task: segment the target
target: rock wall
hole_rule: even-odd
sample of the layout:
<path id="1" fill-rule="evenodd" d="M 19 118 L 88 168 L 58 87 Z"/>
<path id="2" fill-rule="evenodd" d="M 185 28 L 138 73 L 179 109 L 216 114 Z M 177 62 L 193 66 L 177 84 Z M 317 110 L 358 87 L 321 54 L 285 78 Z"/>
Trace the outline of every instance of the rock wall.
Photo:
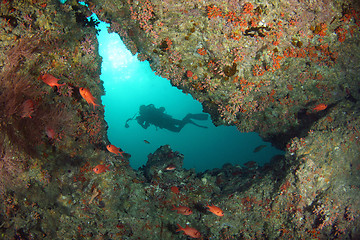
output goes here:
<path id="1" fill-rule="evenodd" d="M 204 110 L 211 114 L 214 125 L 236 125 L 240 131 L 257 131 L 266 139 L 276 139 L 277 145 L 283 147 L 290 138 L 297 135 L 318 119 L 324 116 L 322 107 L 327 106 L 327 111 L 334 109 L 341 102 L 355 102 L 359 100 L 358 84 L 359 50 L 358 44 L 359 32 L 359 3 L 348 1 L 315 1 L 310 3 L 303 1 L 263 1 L 259 2 L 233 1 L 185 1 L 160 1 L 140 0 L 136 1 L 89 1 L 90 9 L 99 15 L 101 19 L 111 24 L 111 31 L 117 32 L 133 54 L 137 53 L 140 60 L 148 60 L 153 70 L 159 75 L 170 80 L 173 85 L 184 90 L 202 103 Z"/>
<path id="2" fill-rule="evenodd" d="M 359 144 L 359 31 L 360 15 L 358 3 L 349 1 L 184 1 L 131 0 L 123 1 L 86 1 L 88 8 L 72 0 L 63 5 L 54 0 L 3 1 L 0 5 L 0 176 L 1 203 L 0 208 L 0 239 L 186 239 L 177 232 L 178 225 L 194 227 L 204 239 L 359 239 L 359 171 L 360 167 Z M 260 167 L 253 163 L 242 166 L 224 165 L 222 169 L 214 169 L 200 174 L 181 168 L 182 154 L 168 146 L 161 147 L 152 155 L 144 168 L 134 171 L 128 164 L 131 153 L 116 154 L 107 151 L 106 127 L 100 97 L 104 92 L 99 78 L 101 59 L 97 52 L 96 21 L 87 19 L 93 11 L 101 20 L 111 23 L 111 31 L 117 32 L 133 54 L 138 53 L 138 59 L 149 61 L 153 70 L 199 100 L 216 125 L 236 125 L 240 131 L 256 131 L 275 145 L 285 150 L 287 155 L 274 158 L 270 164 Z M 221 207 L 224 216 L 215 215 L 209 206 Z M 191 208 L 191 213 L 175 209 Z"/>

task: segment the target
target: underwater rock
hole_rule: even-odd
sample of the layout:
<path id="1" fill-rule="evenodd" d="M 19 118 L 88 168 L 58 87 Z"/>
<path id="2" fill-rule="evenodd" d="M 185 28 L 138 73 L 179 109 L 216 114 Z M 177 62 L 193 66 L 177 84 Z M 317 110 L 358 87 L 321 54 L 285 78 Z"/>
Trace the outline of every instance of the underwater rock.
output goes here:
<path id="1" fill-rule="evenodd" d="M 165 145 L 160 147 L 152 154 L 148 154 L 148 160 L 143 170 L 144 170 L 145 177 L 150 181 L 154 176 L 155 175 L 160 175 L 167 172 L 168 171 L 176 171 L 181 169 L 183 164 L 183 160 L 184 156 L 180 153 L 176 151 L 173 151 L 169 145 Z"/>
<path id="2" fill-rule="evenodd" d="M 102 20 L 112 23 L 110 31 L 117 32 L 131 52 L 149 60 L 151 68 L 159 75 L 170 80 L 171 84 L 190 94 L 203 104 L 203 109 L 210 114 L 214 125 L 234 125 L 241 131 L 255 131 L 282 149 L 291 138 L 301 133 L 308 123 L 301 118 L 301 111 L 311 109 L 320 104 L 331 105 L 349 98 L 355 102 L 359 100 L 359 79 L 357 63 L 359 62 L 359 4 L 349 0 L 342 4 L 318 0 L 313 3 L 280 1 L 280 4 L 248 2 L 235 3 L 231 2 L 191 2 L 185 5 L 155 0 L 132 1 L 118 5 L 116 0 L 106 1 L 93 0 L 93 6 L 103 16 Z M 184 13 L 179 16 L 179 9 Z"/>
<path id="3" fill-rule="evenodd" d="M 0 5 L 0 190 L 1 194 L 0 215 L 0 239 L 184 239 L 183 235 L 175 232 L 177 224 L 184 226 L 185 222 L 198 230 L 205 239 L 358 239 L 360 235 L 360 194 L 359 187 L 360 151 L 359 134 L 360 124 L 358 102 L 360 98 L 359 83 L 359 1 L 274 1 L 267 3 L 228 1 L 177 1 L 146 0 L 130 1 L 108 0 L 89 0 L 86 7 L 73 0 L 61 5 L 58 0 L 41 1 L 3 1 Z M 236 125 L 240 131 L 256 131 L 286 152 L 285 156 L 277 156 L 263 167 L 251 162 L 245 166 L 226 164 L 220 169 L 215 169 L 196 175 L 194 171 L 182 169 L 183 155 L 164 145 L 150 155 L 143 172 L 134 172 L 124 159 L 116 159 L 104 147 L 107 141 L 103 107 L 90 107 L 79 92 L 80 87 L 90 89 L 98 105 L 104 90 L 99 76 L 101 59 L 97 51 L 96 21 L 86 19 L 91 9 L 102 20 L 111 23 L 111 31 L 117 32 L 133 54 L 138 53 L 139 58 L 149 60 L 152 69 L 201 102 L 216 125 Z M 60 79 L 63 85 L 52 88 L 37 78 L 46 73 Z M 194 213 L 185 217 L 172 211 L 173 205 L 189 207 Z M 35 103 L 27 117 L 22 118 L 21 107 L 29 98 Z M 206 205 L 219 206 L 225 213 L 221 219 L 207 210 Z M 98 164 L 110 164 L 108 171 L 100 175 L 91 170 Z M 53 129 L 51 142 L 46 132 L 46 127 Z M 227 162 L 225 157 L 219 161 Z"/>

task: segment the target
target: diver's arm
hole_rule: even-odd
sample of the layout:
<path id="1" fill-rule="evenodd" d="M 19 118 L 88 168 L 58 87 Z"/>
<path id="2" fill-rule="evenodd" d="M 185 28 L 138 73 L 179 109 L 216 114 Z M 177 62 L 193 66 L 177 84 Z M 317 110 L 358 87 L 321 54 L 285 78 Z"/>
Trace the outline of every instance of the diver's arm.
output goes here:
<path id="1" fill-rule="evenodd" d="M 145 120 L 143 120 L 139 115 L 136 119 L 139 125 L 143 127 L 145 130 L 149 125 L 150 124 L 146 122 L 145 124 Z"/>
<path id="2" fill-rule="evenodd" d="M 145 129 L 146 129 L 151 125 L 149 123 L 144 121 L 140 122 L 138 121 L 139 124 Z"/>
<path id="3" fill-rule="evenodd" d="M 139 125 L 140 125 L 145 129 L 147 129 L 150 125 L 150 124 L 147 120 L 146 122 L 146 118 L 144 118 L 144 117 L 140 115 L 141 116 L 136 117 L 136 119 Z"/>
<path id="4" fill-rule="evenodd" d="M 145 124 L 142 125 L 143 128 L 146 129 L 150 126 L 149 122 L 146 121 Z"/>

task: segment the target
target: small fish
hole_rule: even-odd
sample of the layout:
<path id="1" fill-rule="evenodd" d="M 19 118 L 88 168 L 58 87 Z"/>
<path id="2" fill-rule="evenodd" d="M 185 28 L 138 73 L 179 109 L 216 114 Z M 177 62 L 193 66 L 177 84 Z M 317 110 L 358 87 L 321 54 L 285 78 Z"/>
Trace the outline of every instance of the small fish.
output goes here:
<path id="1" fill-rule="evenodd" d="M 170 189 L 173 193 L 178 194 L 180 193 L 179 188 L 175 186 L 172 186 Z"/>
<path id="2" fill-rule="evenodd" d="M 208 206 L 210 212 L 214 213 L 216 215 L 221 217 L 224 216 L 222 209 L 219 208 L 219 207 L 212 205 L 213 206 L 207 205 L 207 208 Z"/>
<path id="3" fill-rule="evenodd" d="M 240 168 L 239 170 L 235 170 L 230 173 L 234 176 L 242 175 L 243 173 L 243 172 Z"/>
<path id="4" fill-rule="evenodd" d="M 22 118 L 26 118 L 27 117 L 32 118 L 31 114 L 33 114 L 34 110 L 34 105 L 35 105 L 33 100 L 29 99 L 27 100 L 22 104 L 21 115 Z"/>
<path id="5" fill-rule="evenodd" d="M 169 164 L 165 169 L 165 171 L 172 171 L 176 169 L 176 166 L 173 164 Z"/>
<path id="6" fill-rule="evenodd" d="M 121 154 L 125 152 L 120 150 L 122 149 L 116 147 L 116 146 L 110 144 L 106 146 L 106 147 L 108 151 L 113 153 L 117 155 L 118 155 L 120 154 L 123 158 L 123 154 Z"/>
<path id="7" fill-rule="evenodd" d="M 253 151 L 255 153 L 259 152 L 260 151 L 267 146 L 265 145 L 260 145 L 256 147 Z"/>
<path id="8" fill-rule="evenodd" d="M 143 141 L 147 144 L 150 144 L 150 142 L 146 140 Z"/>
<path id="9" fill-rule="evenodd" d="M 312 109 L 314 111 L 321 111 L 326 109 L 327 107 L 327 105 L 322 103 L 320 104 L 319 104 Z"/>
<path id="10" fill-rule="evenodd" d="M 81 95 L 87 102 L 89 104 L 93 105 L 94 110 L 95 110 L 95 106 L 99 106 L 99 105 L 95 103 L 95 99 L 96 99 L 91 93 L 89 89 L 85 88 L 79 88 L 79 91 Z"/>
<path id="11" fill-rule="evenodd" d="M 245 166 L 250 169 L 254 169 L 258 167 L 258 163 L 254 161 L 249 161 L 245 163 L 244 162 L 244 166 Z"/>
<path id="12" fill-rule="evenodd" d="M 189 227 L 190 226 L 185 226 L 187 227 L 183 228 L 178 224 L 176 225 L 180 228 L 176 230 L 177 232 L 180 231 L 184 231 L 184 233 L 183 234 L 193 238 L 200 238 L 201 236 L 200 232 L 197 229 Z"/>
<path id="13" fill-rule="evenodd" d="M 109 168 L 110 164 L 106 166 L 105 164 L 101 164 L 97 165 L 94 169 L 93 167 L 93 171 L 97 174 L 101 174 L 100 173 L 106 172 L 106 170 L 109 170 L 108 166 Z"/>
<path id="14" fill-rule="evenodd" d="M 178 213 L 184 215 L 191 215 L 193 213 L 191 209 L 185 206 L 183 206 L 179 205 L 179 207 L 175 207 L 174 204 L 172 210 L 176 210 L 177 212 Z"/>
<path id="15" fill-rule="evenodd" d="M 53 139 L 54 139 L 56 134 L 54 130 L 55 129 L 50 128 L 52 127 L 46 126 L 45 128 L 45 132 L 48 137 L 48 138 Z"/>
<path id="16" fill-rule="evenodd" d="M 56 86 L 58 87 L 66 85 L 64 84 L 66 83 L 60 84 L 58 82 L 60 79 L 55 78 L 53 75 L 49 74 L 46 73 L 46 74 L 39 76 L 38 80 L 39 79 L 41 79 L 43 82 L 52 87 Z"/>

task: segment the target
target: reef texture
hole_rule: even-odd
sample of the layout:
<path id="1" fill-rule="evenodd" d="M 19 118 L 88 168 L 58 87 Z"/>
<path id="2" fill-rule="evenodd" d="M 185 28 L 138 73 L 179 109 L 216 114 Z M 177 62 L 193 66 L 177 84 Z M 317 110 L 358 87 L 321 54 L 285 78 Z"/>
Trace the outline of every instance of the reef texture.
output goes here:
<path id="1" fill-rule="evenodd" d="M 139 60 L 148 60 L 153 70 L 159 75 L 170 80 L 172 84 L 190 94 L 202 104 L 205 111 L 210 113 L 214 124 L 219 125 L 225 124 L 236 125 L 240 131 L 255 131 L 270 139 L 281 135 L 278 142 L 284 143 L 284 135 L 290 137 L 297 134 L 314 121 L 323 116 L 318 107 L 327 105 L 329 111 L 346 99 L 356 101 L 360 99 L 359 86 L 359 48 L 358 44 L 360 19 L 359 5 L 348 1 L 262 1 L 257 2 L 235 1 L 157 1 L 144 0 L 130 1 L 89 1 L 90 8 L 104 21 L 111 23 L 111 30 L 118 33 L 133 54 L 138 53 Z M 304 116 L 305 113 L 313 115 L 310 117 Z"/>
<path id="2" fill-rule="evenodd" d="M 97 0 L 85 1 L 88 7 L 82 6 L 73 0 L 61 5 L 57 0 L 3 0 L 0 5 L 0 181 L 0 239 L 187 239 L 178 230 L 177 224 L 197 229 L 203 239 L 360 239 L 360 176 L 359 103 L 360 63 L 360 11 L 358 1 L 284 1 L 199 1 L 143 0 L 133 1 Z M 249 162 L 243 166 L 226 164 L 220 169 L 214 169 L 200 174 L 182 168 L 183 155 L 166 144 L 150 155 L 147 164 L 137 172 L 129 167 L 130 153 L 115 154 L 107 150 L 106 124 L 100 98 L 104 93 L 100 79 L 101 57 L 97 53 L 96 20 L 87 18 L 92 12 L 111 25 L 110 31 L 117 32 L 130 50 L 142 61 L 149 61 L 153 70 L 202 103 L 216 125 L 236 125 L 240 131 L 256 131 L 264 138 L 286 151 L 285 156 L 277 156 L 267 165 L 260 167 L 254 162 Z M 222 208 L 223 216 L 207 205 Z M 187 228 L 187 235 L 199 236 Z M 191 213 L 182 210 L 190 207 Z"/>

